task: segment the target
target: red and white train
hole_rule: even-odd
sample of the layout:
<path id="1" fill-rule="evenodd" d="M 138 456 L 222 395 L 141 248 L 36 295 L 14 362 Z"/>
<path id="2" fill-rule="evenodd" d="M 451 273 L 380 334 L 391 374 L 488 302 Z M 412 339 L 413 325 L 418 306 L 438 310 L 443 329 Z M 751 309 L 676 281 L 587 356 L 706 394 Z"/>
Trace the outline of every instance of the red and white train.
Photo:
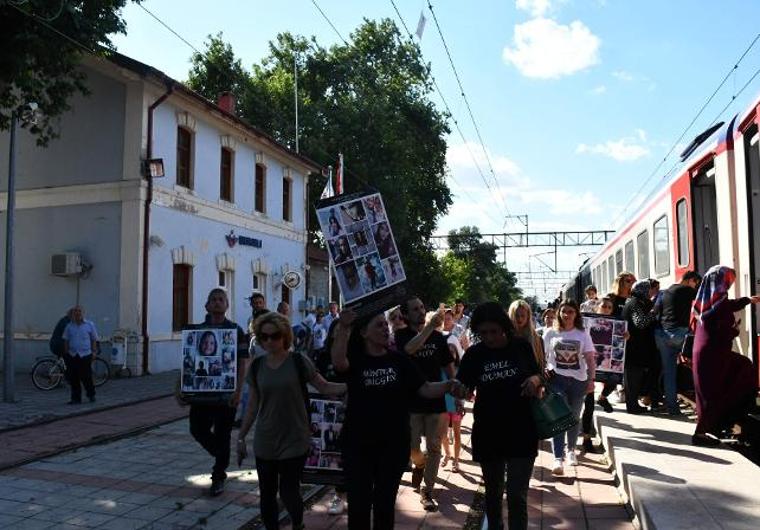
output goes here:
<path id="1" fill-rule="evenodd" d="M 733 298 L 760 293 L 760 97 L 745 111 L 699 135 L 682 155 L 682 162 L 668 182 L 662 186 L 592 259 L 584 265 L 572 282 L 565 287 L 565 295 L 581 300 L 584 286 L 590 283 L 596 284 L 601 295 L 609 291 L 616 275 L 622 271 L 631 271 L 639 278 L 656 278 L 664 289 L 678 280 L 686 271 L 695 270 L 702 274 L 713 265 L 720 264 L 736 269 L 737 280 L 730 294 Z M 751 304 L 742 316 L 741 331 L 735 349 L 748 356 L 760 369 L 760 312 Z"/>

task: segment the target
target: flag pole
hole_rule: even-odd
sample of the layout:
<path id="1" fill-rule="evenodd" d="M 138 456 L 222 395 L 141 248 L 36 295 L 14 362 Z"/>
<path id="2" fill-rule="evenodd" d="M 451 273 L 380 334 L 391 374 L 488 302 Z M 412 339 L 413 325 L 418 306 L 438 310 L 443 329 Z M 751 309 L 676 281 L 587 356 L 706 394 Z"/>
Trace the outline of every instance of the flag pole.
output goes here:
<path id="1" fill-rule="evenodd" d="M 329 256 L 329 247 L 328 250 L 328 289 L 327 302 L 328 306 L 332 300 L 333 284 L 333 263 Z M 331 185 L 332 181 L 332 174 L 333 170 L 332 166 L 328 166 L 328 185 Z"/>
<path id="2" fill-rule="evenodd" d="M 294 55 L 294 89 L 295 111 L 295 152 L 298 153 L 300 152 L 299 147 L 299 130 L 298 107 L 298 81 L 297 58 L 297 51 Z"/>

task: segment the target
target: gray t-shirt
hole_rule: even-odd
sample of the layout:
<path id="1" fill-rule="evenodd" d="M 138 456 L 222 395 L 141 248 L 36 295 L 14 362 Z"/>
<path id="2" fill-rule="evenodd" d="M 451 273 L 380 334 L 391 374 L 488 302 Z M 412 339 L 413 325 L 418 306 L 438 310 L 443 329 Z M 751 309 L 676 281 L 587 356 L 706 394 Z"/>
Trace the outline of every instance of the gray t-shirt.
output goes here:
<path id="1" fill-rule="evenodd" d="M 306 454 L 310 446 L 310 430 L 296 364 L 293 357 L 297 353 L 291 353 L 281 365 L 275 369 L 268 367 L 266 357 L 260 361 L 255 383 L 258 390 L 259 404 L 253 439 L 253 448 L 255 456 L 268 460 L 280 460 L 298 457 Z M 316 368 L 308 357 L 301 355 L 307 374 L 307 381 L 311 381 L 316 373 Z M 253 382 L 253 362 L 246 378 L 250 386 Z"/>

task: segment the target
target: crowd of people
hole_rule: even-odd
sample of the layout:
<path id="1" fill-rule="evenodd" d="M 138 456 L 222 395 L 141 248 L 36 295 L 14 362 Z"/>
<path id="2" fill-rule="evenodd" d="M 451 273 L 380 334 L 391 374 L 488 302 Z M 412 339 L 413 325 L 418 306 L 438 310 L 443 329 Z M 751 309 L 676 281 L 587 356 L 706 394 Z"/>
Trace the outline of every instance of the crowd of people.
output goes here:
<path id="1" fill-rule="evenodd" d="M 662 291 L 656 283 L 624 271 L 616 278 L 613 292 L 600 298 L 592 285 L 583 304 L 564 299 L 541 313 L 538 329 L 531 306 L 519 299 L 506 308 L 495 302 L 480 303 L 467 315 L 463 301 L 429 312 L 420 298 L 412 297 L 393 309 L 360 315 L 334 304 L 293 327 L 286 315 L 290 309 L 281 304 L 274 313 L 267 310 L 264 298 L 254 294 L 248 334 L 224 316 L 228 307 L 225 290 L 215 289 L 208 295 L 206 321 L 197 326 L 238 330 L 238 385 L 223 401 L 191 404 L 190 429 L 193 436 L 214 458 L 210 495 L 219 495 L 224 489 L 235 411 L 242 398 L 244 411 L 237 439 L 237 458 L 239 466 L 249 455 L 248 434 L 253 431 L 252 450 L 259 477 L 262 522 L 267 529 L 278 528 L 278 494 L 290 517 L 293 528 L 303 528 L 303 504 L 299 488 L 315 428 L 310 419 L 309 388 L 331 399 L 346 400 L 345 417 L 339 436 L 331 437 L 331 451 L 339 447 L 344 481 L 336 487 L 329 512 L 337 515 L 347 509 L 349 529 L 393 528 L 397 493 L 404 473 L 411 471 L 411 482 L 425 511 L 435 511 L 438 473 L 448 465 L 458 473 L 461 451 L 461 424 L 468 400 L 473 400 L 472 459 L 480 465 L 485 485 L 486 514 L 491 528 L 503 528 L 502 499 L 506 488 L 509 529 L 528 528 L 527 494 L 540 439 L 530 402 L 549 392 L 564 397 L 576 424 L 551 439 L 554 476 L 564 475 L 565 466 L 577 466 L 577 443 L 582 434 L 582 451 L 592 451 L 594 407 L 612 412 L 609 396 L 622 387 L 626 412 L 633 414 L 657 411 L 676 416 L 681 414 L 677 400 L 676 365 L 688 361 L 692 369 L 698 417 L 693 444 L 716 445 L 723 431 L 744 414 L 757 394 L 757 377 L 748 358 L 731 352 L 732 341 L 738 332 L 733 313 L 750 303 L 760 303 L 760 297 L 731 300 L 727 296 L 735 274 L 728 267 L 713 267 L 703 279 L 689 271 L 678 283 Z M 598 353 L 582 317 L 593 313 L 627 322 L 625 362 L 622 378 L 598 369 Z M 307 327 L 309 341 L 297 343 Z M 684 347 L 693 335 L 693 354 Z M 601 393 L 595 401 L 595 383 L 601 384 Z"/>

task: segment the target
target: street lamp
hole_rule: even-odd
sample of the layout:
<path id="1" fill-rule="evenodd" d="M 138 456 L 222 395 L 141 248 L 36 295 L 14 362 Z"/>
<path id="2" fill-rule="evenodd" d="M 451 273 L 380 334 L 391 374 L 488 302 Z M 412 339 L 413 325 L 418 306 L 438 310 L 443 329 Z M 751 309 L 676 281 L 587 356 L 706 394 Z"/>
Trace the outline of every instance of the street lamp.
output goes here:
<path id="1" fill-rule="evenodd" d="M 13 336 L 13 328 L 12 324 L 13 312 L 14 240 L 15 202 L 16 135 L 19 118 L 25 123 L 36 124 L 38 107 L 37 103 L 29 103 L 22 109 L 20 117 L 17 110 L 12 111 L 10 124 L 9 167 L 7 192 L 5 268 L 4 287 L 4 330 L 3 350 L 4 354 L 3 363 L 4 376 L 3 397 L 3 402 L 10 403 L 15 402 L 15 394 Z"/>

